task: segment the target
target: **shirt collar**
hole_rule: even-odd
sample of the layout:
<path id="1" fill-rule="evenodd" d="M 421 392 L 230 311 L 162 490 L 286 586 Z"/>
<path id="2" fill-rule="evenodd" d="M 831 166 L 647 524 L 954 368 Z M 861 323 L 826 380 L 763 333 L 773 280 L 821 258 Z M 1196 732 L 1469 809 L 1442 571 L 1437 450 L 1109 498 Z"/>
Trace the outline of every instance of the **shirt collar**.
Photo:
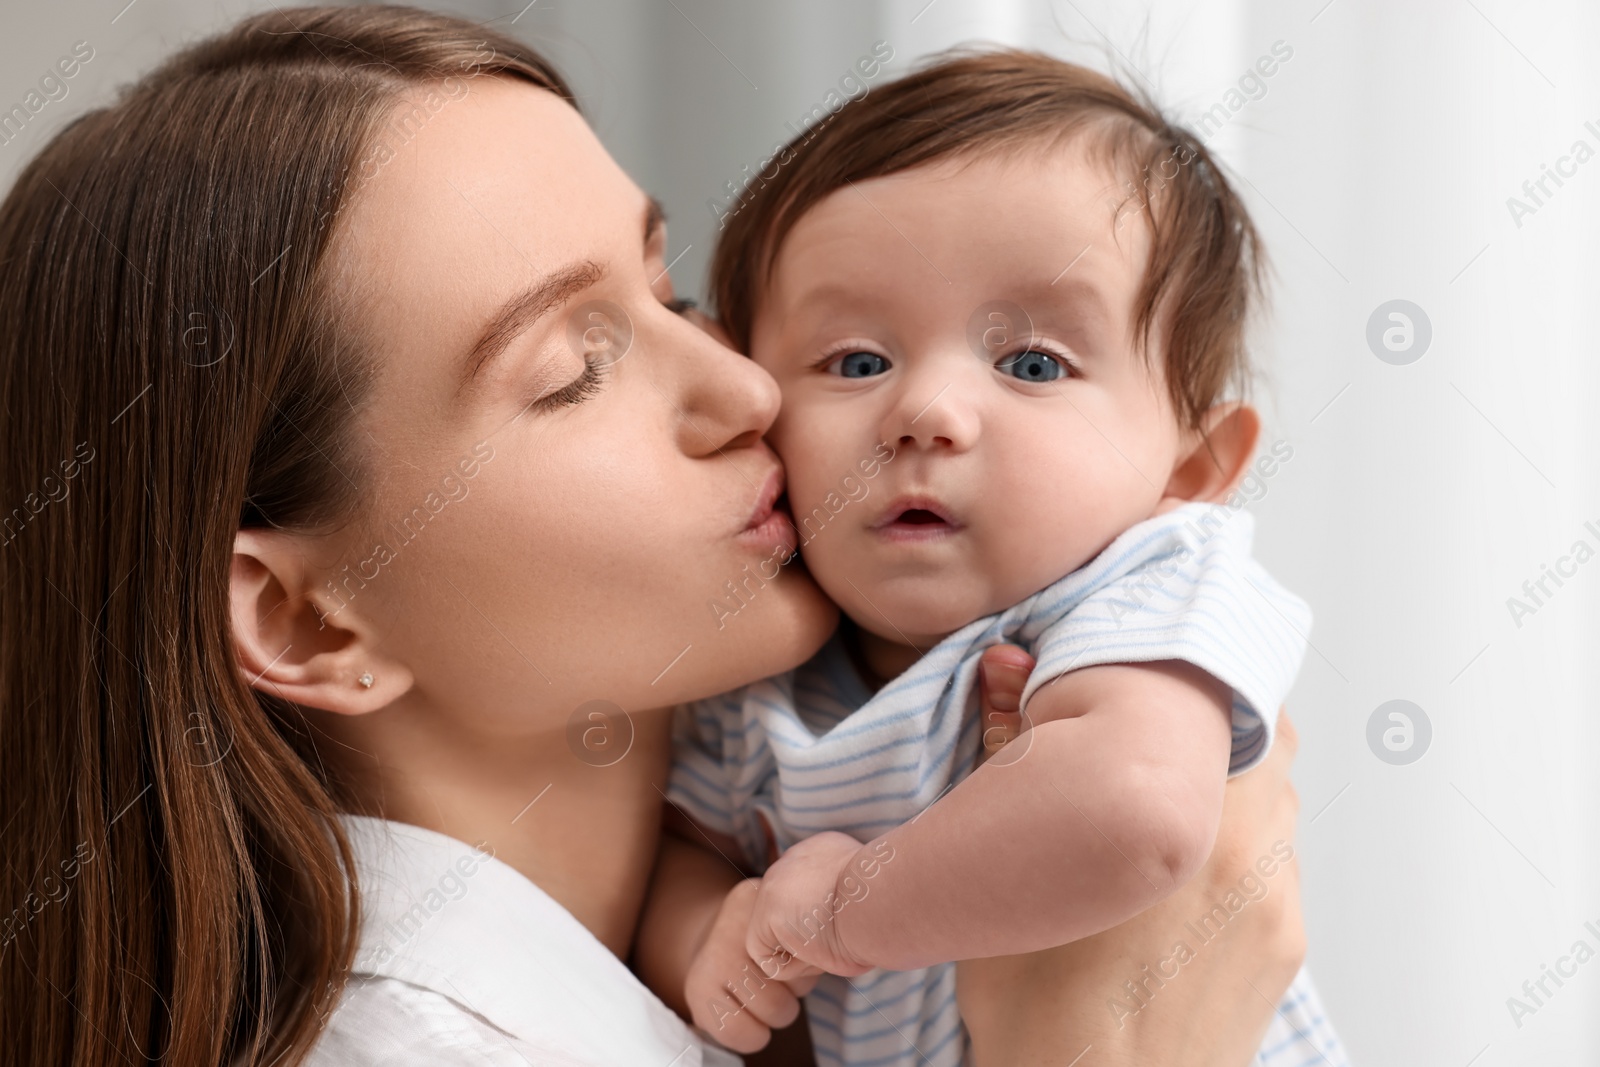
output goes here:
<path id="1" fill-rule="evenodd" d="M 569 912 L 514 868 L 455 838 L 412 825 L 357 815 L 339 816 L 355 855 L 361 895 L 361 931 L 353 973 L 398 979 L 431 990 L 531 1044 L 560 1051 L 582 1062 L 658 1064 L 680 1067 L 738 1067 L 739 1059 L 705 1043 Z"/>

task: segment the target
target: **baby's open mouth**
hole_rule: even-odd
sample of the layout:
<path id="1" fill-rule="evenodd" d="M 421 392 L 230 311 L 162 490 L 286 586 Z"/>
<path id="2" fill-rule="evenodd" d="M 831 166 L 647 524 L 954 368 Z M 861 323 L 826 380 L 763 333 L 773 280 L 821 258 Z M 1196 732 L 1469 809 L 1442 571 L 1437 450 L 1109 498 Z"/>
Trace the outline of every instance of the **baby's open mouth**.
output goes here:
<path id="1" fill-rule="evenodd" d="M 925 497 L 908 497 L 893 501 L 872 528 L 881 535 L 893 540 L 923 540 L 943 537 L 960 529 L 961 525 L 940 502 Z"/>

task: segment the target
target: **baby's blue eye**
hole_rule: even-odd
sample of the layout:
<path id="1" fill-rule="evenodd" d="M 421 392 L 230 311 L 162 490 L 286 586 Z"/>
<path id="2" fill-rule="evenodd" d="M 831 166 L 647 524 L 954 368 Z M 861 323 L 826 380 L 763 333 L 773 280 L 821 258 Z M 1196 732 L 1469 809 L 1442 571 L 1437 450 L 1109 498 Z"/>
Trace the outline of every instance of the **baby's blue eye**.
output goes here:
<path id="1" fill-rule="evenodd" d="M 1062 377 L 1065 371 L 1059 360 L 1045 353 L 1033 350 L 1029 350 L 1013 356 L 1005 357 L 996 363 L 996 368 L 1002 373 L 1024 381 L 1037 382 L 1052 382 Z"/>
<path id="2" fill-rule="evenodd" d="M 847 353 L 833 364 L 837 374 L 847 378 L 861 378 L 881 374 L 888 370 L 890 365 L 887 359 L 875 353 L 863 351 Z"/>

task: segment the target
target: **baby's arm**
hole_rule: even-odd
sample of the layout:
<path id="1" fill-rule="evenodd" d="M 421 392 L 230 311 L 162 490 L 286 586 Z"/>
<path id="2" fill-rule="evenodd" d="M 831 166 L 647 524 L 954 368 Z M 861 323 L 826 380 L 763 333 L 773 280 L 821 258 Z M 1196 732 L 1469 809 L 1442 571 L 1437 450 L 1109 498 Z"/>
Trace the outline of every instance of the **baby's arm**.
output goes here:
<path id="1" fill-rule="evenodd" d="M 1033 727 L 918 817 L 863 846 L 842 834 L 821 833 L 796 844 L 767 872 L 750 929 L 751 953 L 782 947 L 807 965 L 853 975 L 871 967 L 910 969 L 947 961 L 1029 952 L 1069 942 L 1117 925 L 1167 896 L 1202 867 L 1217 831 L 1231 748 L 1230 689 L 1205 672 L 1183 661 L 1101 665 L 1069 672 L 1035 693 L 1026 710 Z M 874 875 L 865 879 L 861 862 L 890 853 L 893 860 L 873 863 Z"/>
<path id="2" fill-rule="evenodd" d="M 685 839 L 693 831 L 687 818 L 670 806 L 633 948 L 633 966 L 639 977 L 665 1004 L 687 1018 L 689 1014 L 683 987 L 690 963 L 703 944 L 729 891 L 743 879 L 744 874 L 710 848 Z"/>

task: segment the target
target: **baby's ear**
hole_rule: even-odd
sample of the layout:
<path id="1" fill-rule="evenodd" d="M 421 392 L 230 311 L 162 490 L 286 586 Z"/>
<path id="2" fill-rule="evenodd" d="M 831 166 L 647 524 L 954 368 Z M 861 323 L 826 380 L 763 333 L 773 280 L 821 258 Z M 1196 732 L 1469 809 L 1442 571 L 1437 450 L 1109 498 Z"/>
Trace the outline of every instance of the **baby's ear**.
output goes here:
<path id="1" fill-rule="evenodd" d="M 1157 513 L 1194 501 L 1222 502 L 1244 475 L 1254 454 L 1261 430 L 1261 419 L 1253 408 L 1240 402 L 1226 402 L 1212 407 L 1205 413 L 1199 429 L 1188 434 L 1185 440 L 1186 453 L 1179 456 L 1164 491 Z"/>

